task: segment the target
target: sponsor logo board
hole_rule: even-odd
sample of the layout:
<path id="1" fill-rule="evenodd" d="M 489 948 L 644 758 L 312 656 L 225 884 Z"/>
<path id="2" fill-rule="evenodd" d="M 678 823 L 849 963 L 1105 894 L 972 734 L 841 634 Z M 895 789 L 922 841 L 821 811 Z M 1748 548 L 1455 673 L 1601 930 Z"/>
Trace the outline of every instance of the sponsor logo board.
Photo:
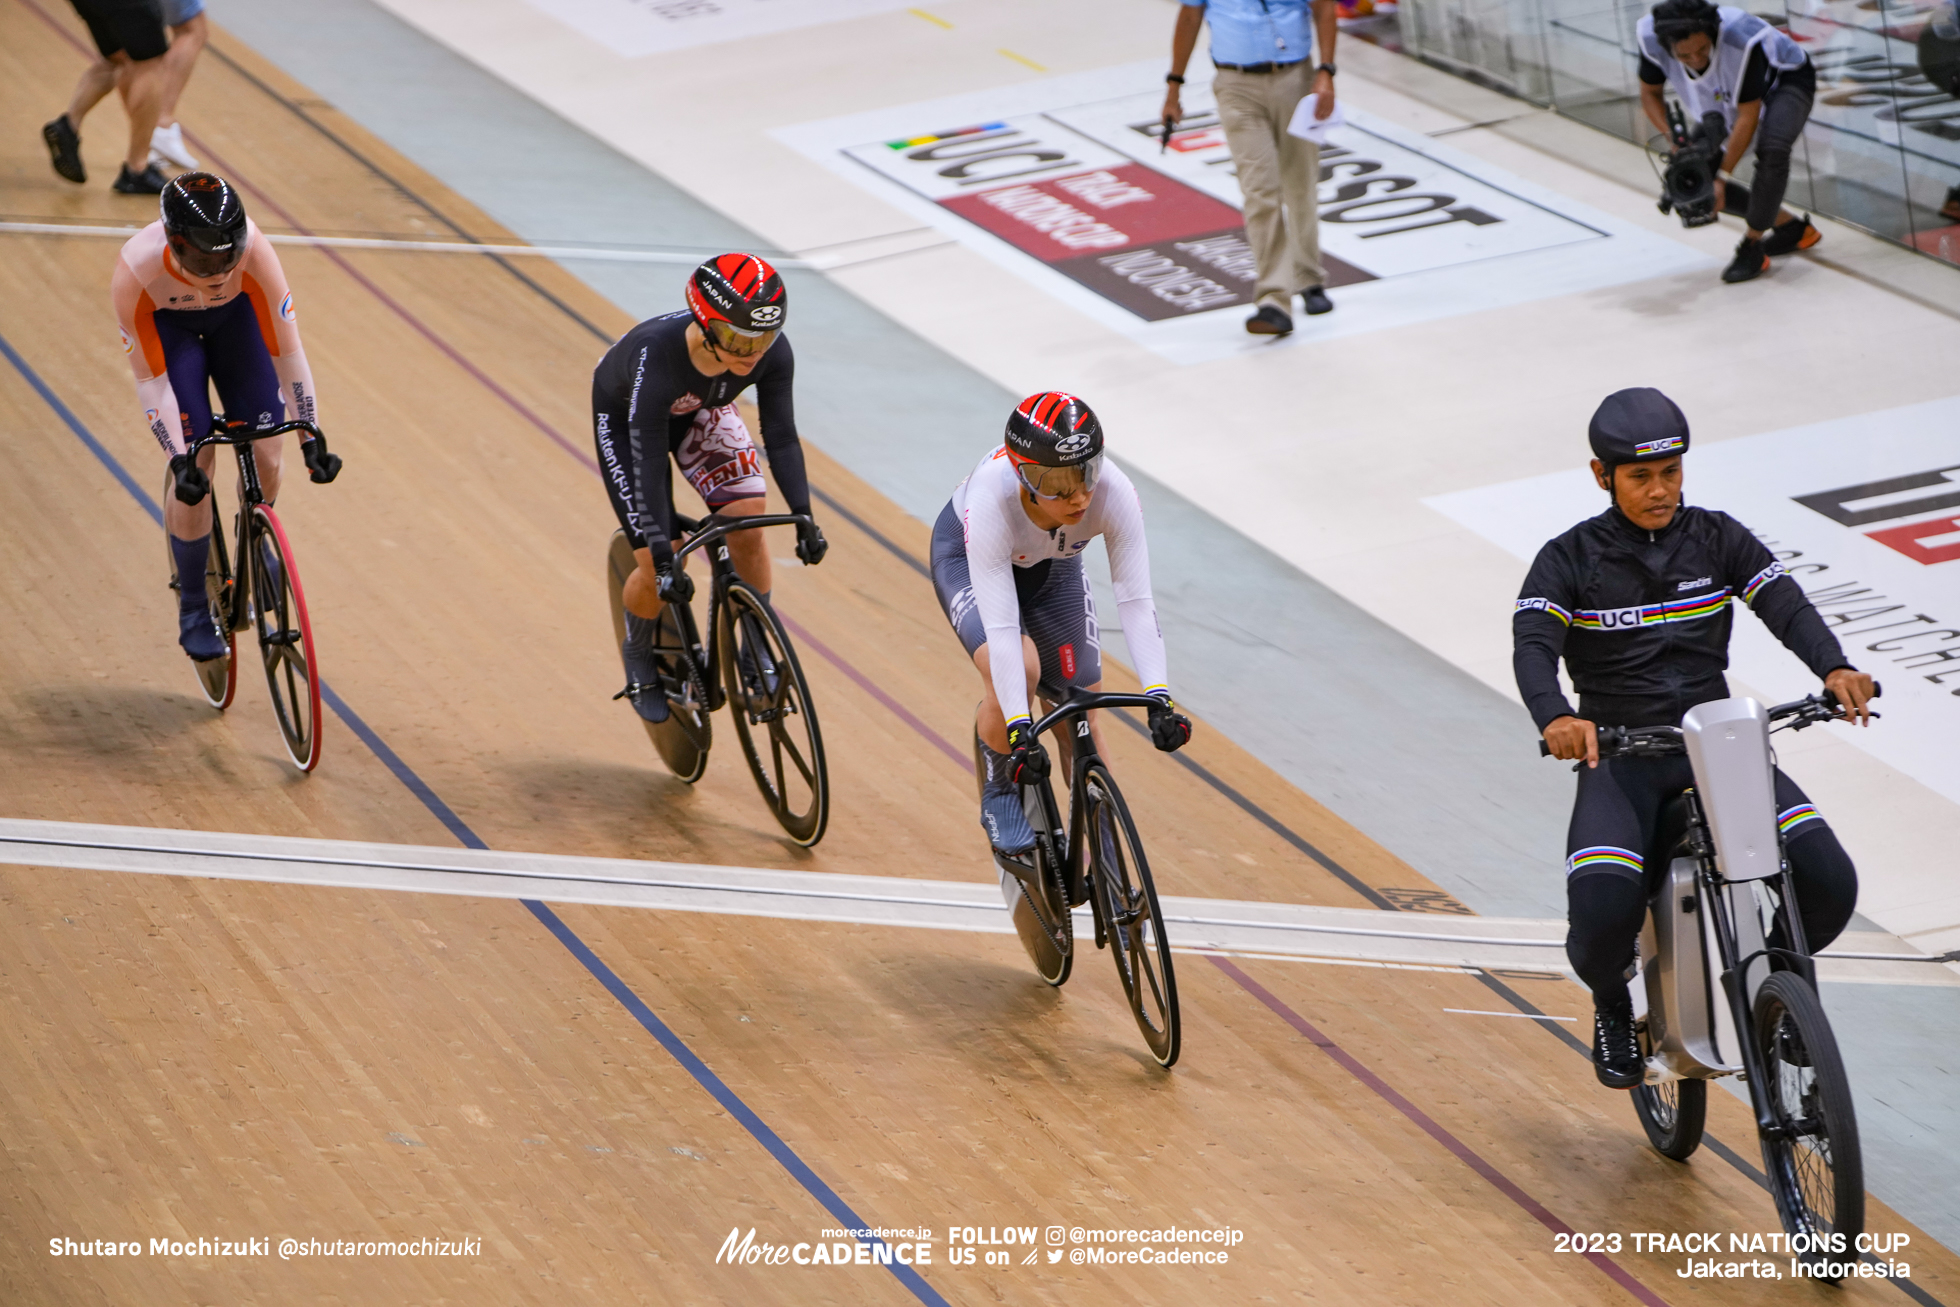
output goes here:
<path id="1" fill-rule="evenodd" d="M 1166 143 L 1157 122 L 1161 72 L 1154 64 L 1067 77 L 776 130 L 782 140 L 1179 362 L 1196 362 L 1244 347 L 1235 319 L 1251 303 L 1257 274 L 1230 155 L 1205 83 L 1186 86 L 1187 117 Z M 1349 120 L 1321 149 L 1317 199 L 1327 286 L 1344 289 L 1341 314 L 1313 320 L 1315 338 L 1371 330 L 1700 267 L 1710 261 L 1682 245 L 1597 213 L 1363 111 L 1348 109 Z"/>
<path id="2" fill-rule="evenodd" d="M 1862 731 L 1831 727 L 1832 733 L 1908 774 L 1949 799 L 1960 803 L 1960 762 L 1950 744 L 1960 736 L 1960 475 L 1952 432 L 1960 429 L 1960 397 L 1712 444 L 1692 451 L 1686 464 L 1691 502 L 1728 512 L 1756 533 L 1809 596 L 1853 663 L 1881 681 L 1883 720 Z M 1546 541 L 1602 509 L 1603 497 L 1586 468 L 1428 499 L 1424 502 L 1527 562 Z M 1738 613 L 1731 646 L 1732 676 L 1755 692 L 1784 702 L 1816 691 L 1814 677 L 1760 622 Z"/>

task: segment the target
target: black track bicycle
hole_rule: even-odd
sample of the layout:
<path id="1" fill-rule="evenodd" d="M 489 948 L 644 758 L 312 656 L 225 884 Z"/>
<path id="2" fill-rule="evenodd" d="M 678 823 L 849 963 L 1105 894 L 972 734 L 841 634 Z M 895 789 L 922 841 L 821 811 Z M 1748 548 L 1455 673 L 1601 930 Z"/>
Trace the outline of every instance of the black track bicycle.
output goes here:
<path id="1" fill-rule="evenodd" d="M 289 539 L 271 504 L 266 502 L 252 450 L 253 443 L 300 431 L 319 443 L 319 452 L 325 453 L 324 437 L 312 422 L 289 422 L 263 431 L 228 423 L 219 415 L 210 433 L 191 444 L 190 455 L 209 445 L 231 445 L 238 459 L 240 507 L 234 517 L 235 543 L 228 551 L 222 530 L 215 483 L 208 498 L 212 532 L 204 582 L 214 622 L 225 635 L 228 650 L 223 657 L 194 663 L 201 689 L 210 705 L 222 711 L 231 705 L 236 689 L 236 633 L 249 627 L 255 632 L 275 713 L 289 757 L 302 772 L 311 772 L 319 763 L 321 701 L 318 667 L 308 610 Z M 182 590 L 172 552 L 167 548 L 172 591 Z M 174 493 L 172 478 L 166 473 L 165 497 Z"/>
<path id="2" fill-rule="evenodd" d="M 1049 778 L 1023 786 L 1023 802 L 1036 841 L 1026 858 L 995 854 L 998 866 L 1019 883 L 1020 894 L 1012 909 L 1017 932 L 1043 980 L 1057 988 L 1069 978 L 1075 951 L 1071 907 L 1088 902 L 1092 908 L 1096 947 L 1110 950 L 1129 1008 L 1154 1059 L 1168 1069 L 1180 1055 L 1181 1029 L 1173 965 L 1155 885 L 1128 806 L 1095 745 L 1086 714 L 1093 709 L 1154 706 L 1158 701 L 1147 695 L 1118 693 L 1072 694 L 1031 727 L 1036 736 L 1057 726 L 1058 751 L 1069 770 L 1069 808 L 1066 828 Z M 985 775 L 976 738 L 976 773 Z"/>
<path id="3" fill-rule="evenodd" d="M 653 658 L 671 709 L 666 722 L 644 724 L 658 754 L 678 778 L 692 784 L 704 773 L 712 740 L 711 714 L 726 705 L 756 785 L 779 824 L 796 843 L 809 848 L 823 838 L 827 824 L 829 791 L 821 731 L 800 662 L 781 621 L 758 592 L 735 572 L 725 538 L 734 531 L 810 523 L 806 515 L 778 514 L 696 520 L 676 515 L 675 525 L 685 538 L 675 551 L 674 566 L 680 568 L 688 555 L 701 550 L 709 559 L 712 577 L 708 592 L 708 639 L 704 644 L 690 603 L 665 603 L 656 627 Z M 625 641 L 624 585 L 637 566 L 630 541 L 623 530 L 614 533 L 608 552 L 608 585 L 616 640 Z"/>

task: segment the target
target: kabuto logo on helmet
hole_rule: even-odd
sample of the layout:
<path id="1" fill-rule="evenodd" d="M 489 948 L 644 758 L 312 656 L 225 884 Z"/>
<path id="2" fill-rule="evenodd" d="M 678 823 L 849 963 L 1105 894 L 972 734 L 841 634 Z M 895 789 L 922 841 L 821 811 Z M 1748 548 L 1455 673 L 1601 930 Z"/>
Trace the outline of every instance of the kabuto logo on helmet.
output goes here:
<path id="1" fill-rule="evenodd" d="M 767 304 L 753 307 L 749 315 L 752 325 L 759 328 L 774 327 L 782 320 L 783 311 L 780 305 Z"/>

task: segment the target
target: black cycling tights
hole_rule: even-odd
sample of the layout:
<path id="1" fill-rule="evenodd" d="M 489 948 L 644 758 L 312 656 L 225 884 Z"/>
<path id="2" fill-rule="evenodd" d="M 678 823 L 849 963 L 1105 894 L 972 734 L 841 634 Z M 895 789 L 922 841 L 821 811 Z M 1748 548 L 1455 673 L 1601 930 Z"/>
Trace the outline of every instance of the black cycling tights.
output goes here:
<path id="1" fill-rule="evenodd" d="M 1647 854 L 1663 802 L 1693 784 L 1688 760 L 1679 755 L 1661 758 L 1622 758 L 1602 761 L 1597 769 L 1582 769 L 1568 839 L 1568 957 L 1583 983 L 1593 991 L 1596 1003 L 1619 1004 L 1626 1000 L 1626 972 L 1634 960 L 1634 943 L 1643 922 L 1649 890 L 1665 870 L 1665 850 Z M 1774 775 L 1779 824 L 1786 826 L 1786 850 L 1808 948 L 1815 953 L 1841 934 L 1857 905 L 1856 869 L 1835 835 L 1798 788 L 1779 768 Z"/>

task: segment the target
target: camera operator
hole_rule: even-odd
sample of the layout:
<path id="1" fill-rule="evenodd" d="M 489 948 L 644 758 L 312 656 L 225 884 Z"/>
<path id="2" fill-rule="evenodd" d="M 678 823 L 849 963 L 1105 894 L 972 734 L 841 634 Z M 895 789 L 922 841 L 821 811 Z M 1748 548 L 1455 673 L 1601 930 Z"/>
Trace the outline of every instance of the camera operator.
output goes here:
<path id="1" fill-rule="evenodd" d="M 1811 113 L 1816 89 L 1816 70 L 1794 40 L 1762 19 L 1736 7 L 1713 5 L 1706 0 L 1663 0 L 1637 25 L 1642 110 L 1659 131 L 1670 136 L 1662 87 L 1670 84 L 1692 123 L 1718 112 L 1728 130 L 1715 187 L 1715 209 L 1742 216 L 1748 229 L 1722 279 L 1729 283 L 1751 280 L 1768 269 L 1770 257 L 1812 247 L 1821 237 L 1806 215 L 1800 220 L 1781 207 L 1788 183 L 1792 149 Z M 1756 144 L 1756 167 L 1753 187 L 1722 178 L 1736 167 L 1753 140 Z"/>

